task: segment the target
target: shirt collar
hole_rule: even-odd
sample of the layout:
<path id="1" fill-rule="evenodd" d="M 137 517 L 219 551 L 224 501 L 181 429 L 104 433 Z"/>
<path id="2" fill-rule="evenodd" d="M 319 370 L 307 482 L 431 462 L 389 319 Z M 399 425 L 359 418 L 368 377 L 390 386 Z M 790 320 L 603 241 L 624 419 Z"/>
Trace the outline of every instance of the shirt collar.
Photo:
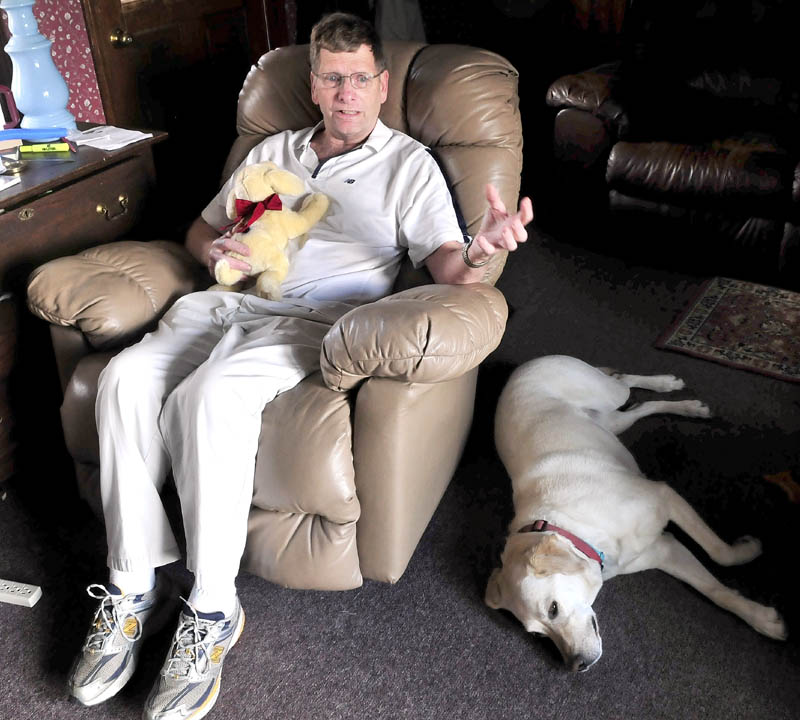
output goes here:
<path id="1" fill-rule="evenodd" d="M 365 147 L 375 152 L 380 151 L 386 144 L 392 136 L 392 131 L 378 118 L 375 128 L 360 147 Z M 296 145 L 296 155 L 299 159 L 308 148 L 313 137 L 318 130 L 324 126 L 324 121 L 320 120 L 316 125 L 300 133 Z"/>

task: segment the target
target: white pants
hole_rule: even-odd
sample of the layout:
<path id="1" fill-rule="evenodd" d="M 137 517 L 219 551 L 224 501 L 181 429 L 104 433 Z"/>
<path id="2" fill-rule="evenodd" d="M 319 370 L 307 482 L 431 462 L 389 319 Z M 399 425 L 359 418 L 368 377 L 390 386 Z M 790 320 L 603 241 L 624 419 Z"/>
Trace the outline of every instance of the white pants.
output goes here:
<path id="1" fill-rule="evenodd" d="M 274 303 L 251 295 L 228 292 L 199 292 L 180 298 L 164 317 L 156 330 L 112 359 L 99 378 L 96 415 L 100 443 L 101 487 L 111 569 L 133 572 L 147 570 L 179 559 L 178 547 L 159 494 L 171 466 L 180 500 L 187 547 L 187 564 L 200 587 L 211 587 L 216 583 L 234 581 L 245 544 L 262 410 L 276 395 L 291 388 L 318 367 L 322 339 L 334 321 L 353 306 L 298 298 Z"/>

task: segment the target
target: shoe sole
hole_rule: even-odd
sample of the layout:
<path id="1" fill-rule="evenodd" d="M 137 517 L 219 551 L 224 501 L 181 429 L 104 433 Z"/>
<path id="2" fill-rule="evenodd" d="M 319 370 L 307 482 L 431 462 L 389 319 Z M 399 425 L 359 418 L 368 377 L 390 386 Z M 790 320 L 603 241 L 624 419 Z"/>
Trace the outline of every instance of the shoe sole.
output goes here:
<path id="1" fill-rule="evenodd" d="M 221 674 L 220 674 L 209 696 L 203 704 L 193 713 L 187 716 L 184 720 L 199 720 L 204 717 L 211 711 L 215 704 L 218 697 L 221 684 Z M 240 617 L 234 637 L 228 649 L 228 653 L 234 647 L 243 631 L 245 620 L 245 614 L 243 608 L 240 613 Z M 150 720 L 146 713 L 143 716 L 143 720 Z"/>

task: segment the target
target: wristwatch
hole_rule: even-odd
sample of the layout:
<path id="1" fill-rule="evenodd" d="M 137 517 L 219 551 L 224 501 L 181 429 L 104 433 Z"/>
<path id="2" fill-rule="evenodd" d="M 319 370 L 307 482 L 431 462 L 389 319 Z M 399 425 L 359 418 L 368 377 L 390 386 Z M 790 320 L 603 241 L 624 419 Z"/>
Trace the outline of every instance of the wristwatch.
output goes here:
<path id="1" fill-rule="evenodd" d="M 468 242 L 464 243 L 462 247 L 462 258 L 464 262 L 468 267 L 476 269 L 482 267 L 488 263 L 490 258 L 487 258 L 481 262 L 477 263 L 473 262 L 469 257 L 468 252 L 473 242 L 473 238 L 470 237 Z"/>

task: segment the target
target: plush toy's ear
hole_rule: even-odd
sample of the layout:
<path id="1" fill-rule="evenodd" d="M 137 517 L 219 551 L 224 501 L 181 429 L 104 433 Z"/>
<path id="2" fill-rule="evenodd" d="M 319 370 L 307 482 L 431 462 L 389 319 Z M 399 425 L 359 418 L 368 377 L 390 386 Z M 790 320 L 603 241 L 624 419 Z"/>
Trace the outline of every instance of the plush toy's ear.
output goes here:
<path id="1" fill-rule="evenodd" d="M 565 574 L 570 574 L 579 572 L 583 569 L 584 565 L 580 558 L 573 554 L 556 535 L 549 534 L 544 536 L 542 540 L 536 545 L 531 554 L 529 561 L 535 575 L 539 577 L 558 573 Z"/>
<path id="2" fill-rule="evenodd" d="M 484 599 L 487 606 L 493 609 L 501 609 L 503 605 L 502 578 L 502 567 L 492 571 L 488 581 Z"/>
<path id="3" fill-rule="evenodd" d="M 280 194 L 297 196 L 304 192 L 305 186 L 302 180 L 294 174 L 284 170 L 277 169 L 273 169 L 265 175 L 265 182 L 271 186 L 271 191 Z"/>
<path id="4" fill-rule="evenodd" d="M 236 183 L 234 186 L 229 192 L 226 202 L 226 213 L 228 218 L 232 220 L 236 219 L 237 215 L 235 206 L 236 196 Z"/>

